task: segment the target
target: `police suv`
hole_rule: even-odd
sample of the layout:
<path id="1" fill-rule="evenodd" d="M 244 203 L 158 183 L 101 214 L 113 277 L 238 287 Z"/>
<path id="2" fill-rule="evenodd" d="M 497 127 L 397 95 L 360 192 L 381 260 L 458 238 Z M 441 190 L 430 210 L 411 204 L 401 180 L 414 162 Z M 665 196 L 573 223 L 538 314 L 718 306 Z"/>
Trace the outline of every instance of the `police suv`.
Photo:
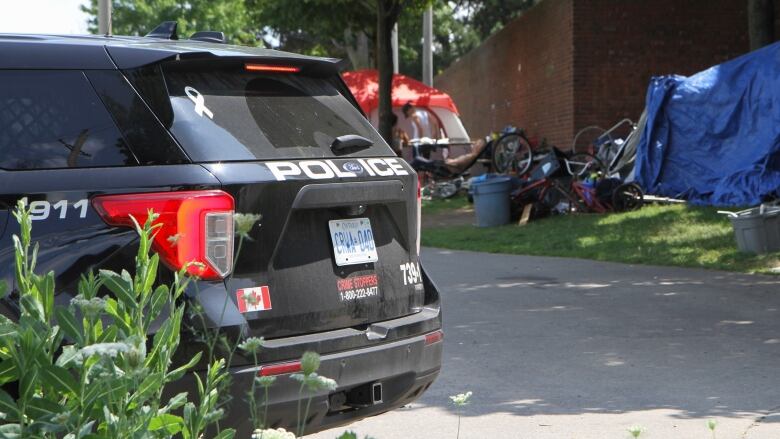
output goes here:
<path id="1" fill-rule="evenodd" d="M 58 303 L 69 304 L 81 274 L 91 270 L 132 268 L 138 240 L 129 216 L 144 219 L 149 208 L 162 215 L 154 247 L 167 267 L 163 279 L 192 260 L 203 264 L 200 279 L 186 299 L 200 304 L 209 324 L 231 335 L 266 337 L 259 368 L 238 353 L 232 363 L 232 399 L 224 425 L 235 427 L 246 438 L 250 429 L 246 392 L 255 376 L 280 376 L 270 393 L 268 427 L 295 427 L 299 386 L 287 377 L 301 368 L 297 360 L 308 349 L 322 354 L 321 374 L 337 381 L 338 389 L 315 394 L 306 432 L 322 430 L 397 408 L 419 397 L 439 375 L 442 351 L 440 295 L 420 265 L 420 198 L 415 171 L 397 157 L 367 121 L 339 75 L 335 60 L 224 44 L 219 33 L 198 33 L 186 40 L 176 39 L 175 26 L 166 23 L 148 37 L 0 35 L 0 276 L 13 286 L 12 235 L 20 231 L 10 213 L 19 199 L 26 198 L 33 217 L 33 240 L 40 243 L 38 271 L 57 273 Z M 233 229 L 234 212 L 262 216 L 239 248 Z M 10 316 L 19 315 L 12 294 L 0 303 L 0 312 Z M 185 357 L 202 348 L 193 337 L 180 347 Z M 191 377 L 179 381 L 183 390 L 191 384 Z"/>

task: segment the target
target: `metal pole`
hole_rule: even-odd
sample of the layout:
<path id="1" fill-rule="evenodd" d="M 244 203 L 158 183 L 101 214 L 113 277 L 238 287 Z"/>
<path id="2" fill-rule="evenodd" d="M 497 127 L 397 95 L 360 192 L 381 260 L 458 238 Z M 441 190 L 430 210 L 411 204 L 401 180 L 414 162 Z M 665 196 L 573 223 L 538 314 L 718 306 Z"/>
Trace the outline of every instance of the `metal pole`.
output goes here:
<path id="1" fill-rule="evenodd" d="M 396 23 L 393 28 L 391 35 L 391 42 L 393 57 L 393 73 L 398 75 L 399 71 L 399 63 L 398 40 L 398 24 Z"/>
<path id="2" fill-rule="evenodd" d="M 98 22 L 99 34 L 104 35 L 111 35 L 112 31 L 111 8 L 111 0 L 99 0 L 98 3 L 99 12 L 98 17 Z"/>
<path id="3" fill-rule="evenodd" d="M 423 16 L 423 81 L 426 85 L 433 86 L 433 53 L 432 49 L 433 37 L 432 38 L 433 30 L 433 17 L 432 6 L 429 6 Z"/>

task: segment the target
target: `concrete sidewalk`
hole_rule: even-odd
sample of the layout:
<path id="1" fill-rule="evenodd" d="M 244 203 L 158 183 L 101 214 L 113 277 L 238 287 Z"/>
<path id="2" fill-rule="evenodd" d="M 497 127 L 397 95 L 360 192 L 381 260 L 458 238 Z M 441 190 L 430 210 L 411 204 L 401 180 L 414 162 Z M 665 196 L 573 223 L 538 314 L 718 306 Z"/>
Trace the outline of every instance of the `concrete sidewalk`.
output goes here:
<path id="1" fill-rule="evenodd" d="M 627 438 L 629 426 L 641 425 L 646 431 L 641 438 L 709 438 L 706 420 L 717 419 L 717 438 L 780 439 L 780 278 L 677 268 L 640 266 L 567 259 L 499 255 L 431 249 L 424 250 L 424 265 L 443 292 L 446 339 L 444 366 L 440 378 L 419 401 L 405 408 L 357 423 L 345 428 L 380 439 L 407 438 L 455 438 L 459 419 L 447 396 L 470 390 L 474 392 L 473 402 L 463 410 L 460 438 Z M 317 438 L 335 438 L 345 427 L 311 436 Z"/>

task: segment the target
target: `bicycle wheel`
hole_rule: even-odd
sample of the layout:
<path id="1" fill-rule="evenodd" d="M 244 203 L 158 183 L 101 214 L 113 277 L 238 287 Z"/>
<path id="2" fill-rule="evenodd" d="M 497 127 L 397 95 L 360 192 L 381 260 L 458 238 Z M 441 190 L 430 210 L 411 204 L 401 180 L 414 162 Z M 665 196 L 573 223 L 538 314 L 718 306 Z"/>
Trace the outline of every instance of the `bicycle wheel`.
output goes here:
<path id="1" fill-rule="evenodd" d="M 621 185 L 616 188 L 612 195 L 612 207 L 615 212 L 620 212 L 637 210 L 643 206 L 643 192 L 640 186 L 635 183 L 627 183 Z"/>
<path id="2" fill-rule="evenodd" d="M 604 172 L 604 165 L 599 159 L 590 153 L 580 152 L 573 155 L 566 160 L 566 164 L 568 173 L 578 180 L 581 180 L 587 178 L 594 173 Z"/>
<path id="3" fill-rule="evenodd" d="M 594 152 L 594 145 L 598 139 L 602 138 L 607 132 L 606 130 L 598 126 L 592 125 L 593 126 L 588 126 L 582 129 L 576 134 L 572 143 L 571 152 L 572 154 L 580 152 Z M 610 141 L 613 139 L 607 134 L 606 138 Z"/>
<path id="4" fill-rule="evenodd" d="M 520 133 L 507 133 L 496 141 L 493 146 L 493 161 L 494 169 L 499 173 L 507 173 L 513 170 L 518 176 L 527 172 L 531 165 L 532 161 L 532 153 L 530 145 L 525 136 Z"/>
<path id="5" fill-rule="evenodd" d="M 578 197 L 570 183 L 564 184 L 554 180 L 551 185 L 544 194 L 540 201 L 553 213 L 562 214 L 581 213 L 588 211 L 583 201 Z"/>
<path id="6" fill-rule="evenodd" d="M 454 196 L 459 192 L 460 186 L 459 184 L 452 180 L 448 180 L 450 181 L 434 182 L 432 185 L 431 196 L 435 199 L 445 199 L 450 198 Z"/>

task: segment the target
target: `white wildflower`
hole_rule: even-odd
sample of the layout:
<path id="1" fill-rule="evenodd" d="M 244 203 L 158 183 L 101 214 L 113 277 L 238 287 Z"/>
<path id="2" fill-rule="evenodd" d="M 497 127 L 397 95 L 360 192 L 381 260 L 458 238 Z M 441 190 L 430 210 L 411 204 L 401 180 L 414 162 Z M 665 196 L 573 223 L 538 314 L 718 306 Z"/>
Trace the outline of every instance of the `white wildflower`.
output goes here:
<path id="1" fill-rule="evenodd" d="M 280 429 L 263 429 L 265 430 L 258 429 L 254 431 L 252 435 L 252 439 L 296 439 L 294 434 L 283 429 L 279 428 Z"/>
<path id="2" fill-rule="evenodd" d="M 450 396 L 450 398 L 453 404 L 457 406 L 464 406 L 468 404 L 469 404 L 472 393 L 473 392 L 469 391 L 468 392 L 455 395 L 456 396 Z"/>

